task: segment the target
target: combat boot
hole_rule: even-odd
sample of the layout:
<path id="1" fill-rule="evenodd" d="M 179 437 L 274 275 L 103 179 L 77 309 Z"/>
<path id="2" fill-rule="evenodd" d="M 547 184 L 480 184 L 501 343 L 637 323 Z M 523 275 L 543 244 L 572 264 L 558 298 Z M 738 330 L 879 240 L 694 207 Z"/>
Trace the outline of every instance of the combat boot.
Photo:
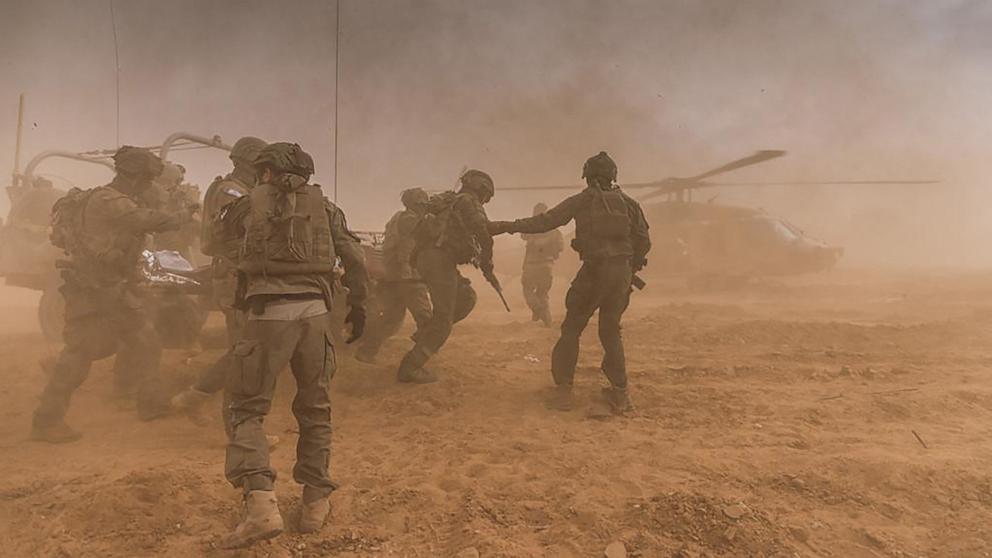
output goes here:
<path id="1" fill-rule="evenodd" d="M 438 377 L 432 372 L 422 367 L 412 370 L 405 370 L 401 369 L 398 373 L 397 378 L 400 383 L 409 383 L 424 384 L 436 382 Z"/>
<path id="2" fill-rule="evenodd" d="M 278 536 L 283 530 L 283 520 L 278 508 L 275 492 L 268 490 L 253 490 L 246 494 L 244 500 L 244 516 L 233 532 L 221 540 L 220 547 L 226 549 L 233 549 L 247 547 L 257 542 Z"/>
<path id="3" fill-rule="evenodd" d="M 69 443 L 80 439 L 82 434 L 68 426 L 62 419 L 47 425 L 33 424 L 30 438 L 35 441 L 40 441 L 54 444 Z"/>
<path id="4" fill-rule="evenodd" d="M 309 496 L 305 487 L 300 509 L 299 530 L 302 533 L 311 533 L 319 531 L 323 525 L 330 511 L 330 504 L 328 496 L 318 496 L 312 499 Z"/>
<path id="5" fill-rule="evenodd" d="M 629 397 L 627 388 L 608 387 L 603 389 L 603 394 L 611 410 L 614 414 L 621 415 L 633 411 L 634 408 Z"/>
<path id="6" fill-rule="evenodd" d="M 198 425 L 204 425 L 206 421 L 202 417 L 201 410 L 203 405 L 210 397 L 209 393 L 198 390 L 193 386 L 173 396 L 170 400 L 170 405 L 174 411 L 185 413 L 191 421 Z"/>
<path id="7" fill-rule="evenodd" d="M 574 407 L 574 403 L 573 388 L 572 384 L 557 385 L 546 403 L 549 409 L 561 411 L 571 411 Z"/>

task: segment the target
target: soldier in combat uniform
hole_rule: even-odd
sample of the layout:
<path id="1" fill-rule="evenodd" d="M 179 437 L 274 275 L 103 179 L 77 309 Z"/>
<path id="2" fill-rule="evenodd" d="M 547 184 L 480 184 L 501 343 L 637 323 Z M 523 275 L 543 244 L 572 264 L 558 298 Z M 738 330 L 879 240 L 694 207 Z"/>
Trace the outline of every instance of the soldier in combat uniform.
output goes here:
<path id="1" fill-rule="evenodd" d="M 240 238 L 226 237 L 217 230 L 218 216 L 223 208 L 232 202 L 249 194 L 256 182 L 255 159 L 267 143 L 256 137 L 247 136 L 239 139 L 232 148 L 230 158 L 234 166 L 232 172 L 223 177 L 219 177 L 208 187 L 204 200 L 201 234 L 201 250 L 207 255 L 212 256 L 212 293 L 215 303 L 224 314 L 229 347 L 241 339 L 246 320 L 244 311 L 235 307 L 235 292 L 237 284 L 237 261 L 241 242 Z M 194 385 L 173 397 L 171 401 L 173 407 L 188 414 L 199 422 L 199 410 L 209 397 L 223 388 L 226 373 L 232 357 L 228 352 L 213 365 L 202 372 Z"/>
<path id="2" fill-rule="evenodd" d="M 557 229 L 542 233 L 523 234 L 522 237 L 526 244 L 525 254 L 521 277 L 521 283 L 525 300 L 532 313 L 532 321 L 541 321 L 546 327 L 550 327 L 552 323 L 548 295 L 553 283 L 553 267 L 564 248 L 564 242 L 561 232 Z M 544 203 L 539 203 L 534 206 L 533 215 L 538 215 L 548 210 Z"/>
<path id="3" fill-rule="evenodd" d="M 345 272 L 342 282 L 349 289 L 346 323 L 351 325 L 350 343 L 361 336 L 364 325 L 368 279 L 358 239 L 348 231 L 344 213 L 324 197 L 320 186 L 308 183 L 313 171 L 313 159 L 296 144 L 275 143 L 263 148 L 256 160 L 259 183 L 227 210 L 221 220 L 231 219 L 243 243 L 238 268 L 243 275 L 244 304 L 249 310 L 244 334 L 232 350 L 233 360 L 225 384 L 231 434 L 227 447 L 225 473 L 228 480 L 244 492 L 245 514 L 233 532 L 221 542 L 224 548 L 240 548 L 277 535 L 284 529 L 274 490 L 275 473 L 269 462 L 269 447 L 262 424 L 271 407 L 278 375 L 288 364 L 298 385 L 292 408 L 300 429 L 293 477 L 303 488 L 299 525 L 300 532 L 319 531 L 329 511 L 328 497 L 335 487 L 329 477 L 331 433 L 330 382 L 336 368 L 330 317 L 332 276 L 336 257 L 341 259 Z"/>
<path id="4" fill-rule="evenodd" d="M 162 161 L 146 149 L 124 146 L 114 155 L 115 177 L 110 184 L 87 191 L 73 189 L 53 207 L 52 243 L 65 249 L 71 261 L 64 263 L 62 292 L 66 306 L 64 334 L 65 344 L 33 417 L 32 439 L 54 443 L 70 442 L 82 436 L 66 424 L 64 419 L 72 394 L 86 380 L 93 362 L 117 354 L 114 377 L 135 376 L 138 387 L 137 410 L 140 419 L 150 420 L 168 413 L 168 403 L 163 396 L 159 377 L 160 341 L 143 305 L 142 296 L 136 290 L 139 257 L 147 235 L 177 229 L 189 221 L 198 207 L 191 207 L 186 213 L 172 214 L 140 207 L 135 201 L 162 171 Z"/>
<path id="5" fill-rule="evenodd" d="M 383 247 L 384 275 L 376 284 L 376 298 L 382 308 L 381 313 L 375 315 L 355 356 L 358 361 L 373 363 L 383 343 L 398 332 L 404 320 L 407 310 L 412 315 L 418 329 L 425 327 L 431 315 L 431 305 L 426 285 L 420 279 L 411 262 L 411 257 L 415 246 L 414 235 L 416 228 L 425 213 L 429 195 L 419 187 L 403 191 L 400 198 L 405 208 L 397 213 L 386 223 Z"/>
<path id="6" fill-rule="evenodd" d="M 403 357 L 397 372 L 398 382 L 427 383 L 436 381 L 436 375 L 423 368 L 432 355 L 438 352 L 450 335 L 454 323 L 468 315 L 474 302 L 474 293 L 467 281 L 458 271 L 459 264 L 475 263 L 491 283 L 495 281 L 492 253 L 493 241 L 488 228 L 489 222 L 483 206 L 491 200 L 494 194 L 494 184 L 492 178 L 484 172 L 472 169 L 464 173 L 460 179 L 461 187 L 458 192 L 444 192 L 429 199 L 427 213 L 418 226 L 415 238 L 414 259 L 416 270 L 427 286 L 433 308 L 432 316 L 425 326 L 418 330 L 414 347 Z"/>
<path id="7" fill-rule="evenodd" d="M 553 230 L 574 220 L 576 224 L 575 238 L 571 244 L 582 260 L 582 265 L 571 285 L 565 300 L 566 314 L 561 327 L 561 335 L 552 352 L 552 373 L 557 389 L 551 403 L 553 407 L 563 410 L 571 409 L 573 404 L 572 386 L 578 354 L 580 336 L 594 312 L 599 311 L 599 338 L 604 350 L 602 369 L 612 385 L 603 391 L 606 401 L 615 413 L 624 413 L 632 408 L 627 389 L 627 377 L 620 322 L 629 302 L 633 275 L 646 265 L 646 256 L 650 248 L 648 225 L 639 204 L 623 192 L 616 183 L 617 166 L 605 151 L 600 153 L 585 162 L 582 175 L 588 187 L 544 213 L 510 222 L 493 222 L 490 229 L 495 233 L 538 233 Z"/>

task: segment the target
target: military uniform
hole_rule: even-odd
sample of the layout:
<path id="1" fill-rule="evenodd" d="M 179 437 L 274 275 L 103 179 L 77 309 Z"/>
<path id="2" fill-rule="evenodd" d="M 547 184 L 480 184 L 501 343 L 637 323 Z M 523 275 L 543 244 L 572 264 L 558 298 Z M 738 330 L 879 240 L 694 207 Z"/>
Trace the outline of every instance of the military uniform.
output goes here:
<path id="1" fill-rule="evenodd" d="M 262 424 L 271 407 L 278 374 L 289 364 L 298 386 L 292 409 L 300 428 L 293 478 L 304 486 L 302 531 L 318 529 L 327 513 L 327 497 L 335 487 L 329 477 L 331 433 L 331 407 L 329 385 L 336 368 L 329 313 L 331 302 L 331 277 L 336 256 L 341 258 L 345 271 L 342 281 L 349 290 L 348 301 L 351 310 L 346 321 L 352 324 L 352 341 L 362 333 L 368 280 L 358 240 L 348 231 L 343 212 L 324 198 L 320 187 L 306 182 L 313 170 L 312 159 L 296 144 L 275 143 L 263 149 L 256 163 L 267 178 L 231 207 L 223 219 L 235 219 L 244 242 L 238 268 L 246 276 L 245 302 L 250 309 L 244 335 L 232 349 L 233 361 L 225 383 L 228 419 L 232 430 L 227 449 L 225 472 L 228 481 L 246 492 L 247 516 L 223 545 L 234 548 L 277 534 L 283 528 L 273 492 L 275 473 L 269 462 L 269 448 Z"/>
<path id="2" fill-rule="evenodd" d="M 493 230 L 497 232 L 538 233 L 553 230 L 574 220 L 576 229 L 572 245 L 582 259 L 582 265 L 565 296 L 566 314 L 561 327 L 561 335 L 552 352 L 552 372 L 555 383 L 569 391 L 572 384 L 578 356 L 580 336 L 594 312 L 599 311 L 599 338 L 604 350 L 602 369 L 614 390 L 607 394 L 617 411 L 630 406 L 626 394 L 627 378 L 620 323 L 622 315 L 628 306 L 633 274 L 644 266 L 650 246 L 647 223 L 639 204 L 620 190 L 613 182 L 616 176 L 616 166 L 604 152 L 587 161 L 583 174 L 589 184 L 585 190 L 568 198 L 547 212 L 508 223 L 493 223 Z"/>
<path id="3" fill-rule="evenodd" d="M 561 232 L 556 229 L 547 232 L 521 235 L 526 244 L 524 260 L 521 277 L 521 283 L 525 300 L 532 313 L 532 321 L 541 321 L 547 326 L 551 326 L 551 319 L 548 295 L 553 283 L 553 268 L 564 247 L 564 242 Z M 539 203 L 535 208 L 535 216 L 547 210 L 547 206 Z"/>
<path id="4" fill-rule="evenodd" d="M 412 315 L 418 329 L 425 327 L 432 313 L 428 289 L 410 263 L 415 246 L 414 235 L 423 213 L 428 195 L 421 189 L 412 189 L 404 192 L 402 198 L 407 207 L 393 216 L 386 225 L 383 247 L 383 276 L 378 279 L 376 287 L 376 299 L 381 310 L 375 313 L 356 356 L 360 360 L 368 362 L 373 360 L 384 342 L 398 332 L 402 325 L 407 311 Z"/>
<path id="5" fill-rule="evenodd" d="M 493 271 L 492 254 L 493 241 L 488 229 L 489 222 L 483 205 L 491 199 L 494 192 L 492 178 L 479 170 L 469 170 L 461 178 L 462 189 L 458 193 L 448 192 L 435 196 L 428 202 L 428 215 L 422 220 L 415 237 L 414 259 L 416 271 L 427 286 L 433 309 L 431 319 L 418 330 L 415 345 L 402 359 L 397 374 L 398 380 L 404 382 L 425 383 L 435 381 L 437 377 L 423 368 L 430 358 L 441 349 L 452 331 L 453 324 L 468 315 L 474 305 L 474 293 L 468 280 L 459 273 L 458 264 L 476 263 L 485 275 L 492 276 Z"/>
<path id="6" fill-rule="evenodd" d="M 163 415 L 167 407 L 161 392 L 159 373 L 161 346 L 136 287 L 138 259 L 147 234 L 179 228 L 190 217 L 140 207 L 130 195 L 148 187 L 152 178 L 161 170 L 161 161 L 147 150 L 125 146 L 114 157 L 118 174 L 112 183 L 87 192 L 70 192 L 78 201 L 70 223 L 53 225 L 53 235 L 61 230 L 61 239 L 52 241 L 64 245 L 71 260 L 63 273 L 64 285 L 61 290 L 66 304 L 64 336 L 65 344 L 34 414 L 33 438 L 51 442 L 64 442 L 77 439 L 80 435 L 65 425 L 64 419 L 72 393 L 85 381 L 93 362 L 116 354 L 115 378 L 134 378 L 139 390 L 137 402 L 139 417 L 148 420 Z"/>

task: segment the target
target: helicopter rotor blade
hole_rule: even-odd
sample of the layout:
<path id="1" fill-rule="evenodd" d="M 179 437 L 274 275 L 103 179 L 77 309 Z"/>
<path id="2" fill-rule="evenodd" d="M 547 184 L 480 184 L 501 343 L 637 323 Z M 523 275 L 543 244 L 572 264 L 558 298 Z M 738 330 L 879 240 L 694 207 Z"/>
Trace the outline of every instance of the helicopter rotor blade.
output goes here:
<path id="1" fill-rule="evenodd" d="M 687 181 L 694 182 L 698 182 L 712 176 L 745 167 L 757 164 L 768 160 L 780 157 L 785 155 L 787 151 L 781 150 L 761 150 L 751 155 L 731 162 L 694 176 L 684 179 Z"/>
<path id="2" fill-rule="evenodd" d="M 853 180 L 831 181 L 788 181 L 766 182 L 724 182 L 704 183 L 703 186 L 789 186 L 794 185 L 798 186 L 817 185 L 895 185 L 899 184 L 904 185 L 937 184 L 941 182 L 940 180 L 928 180 Z"/>

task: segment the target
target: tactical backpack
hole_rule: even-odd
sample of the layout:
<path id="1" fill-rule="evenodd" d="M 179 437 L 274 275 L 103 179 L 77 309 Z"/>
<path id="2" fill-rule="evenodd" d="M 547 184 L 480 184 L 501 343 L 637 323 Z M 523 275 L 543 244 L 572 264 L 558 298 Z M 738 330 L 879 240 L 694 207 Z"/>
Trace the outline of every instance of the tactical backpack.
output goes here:
<path id="1" fill-rule="evenodd" d="M 459 194 L 451 191 L 447 191 L 431 196 L 428 201 L 425 213 L 415 229 L 414 233 L 417 245 L 416 252 L 426 247 L 432 247 L 443 248 L 450 252 L 456 262 L 460 264 L 471 263 L 478 257 L 480 250 L 474 238 L 469 235 L 460 217 L 453 209 Z"/>
<path id="2" fill-rule="evenodd" d="M 74 186 L 63 197 L 56 201 L 52 208 L 50 241 L 54 246 L 62 249 L 69 256 L 84 256 L 86 251 L 85 243 L 83 239 L 83 213 L 90 197 L 96 189 L 84 190 Z"/>
<path id="3" fill-rule="evenodd" d="M 594 237 L 612 240 L 616 240 L 628 237 L 630 233 L 631 222 L 625 197 L 619 189 L 604 191 L 597 188 L 592 188 L 592 198 L 590 210 L 590 231 Z"/>
<path id="4" fill-rule="evenodd" d="M 335 255 L 331 235 L 330 221 L 325 206 L 320 186 L 297 182 L 288 176 L 281 184 L 259 184 L 248 194 L 249 206 L 245 223 L 245 236 L 239 268 L 248 274 L 261 275 L 297 275 L 329 273 L 334 269 Z"/>

